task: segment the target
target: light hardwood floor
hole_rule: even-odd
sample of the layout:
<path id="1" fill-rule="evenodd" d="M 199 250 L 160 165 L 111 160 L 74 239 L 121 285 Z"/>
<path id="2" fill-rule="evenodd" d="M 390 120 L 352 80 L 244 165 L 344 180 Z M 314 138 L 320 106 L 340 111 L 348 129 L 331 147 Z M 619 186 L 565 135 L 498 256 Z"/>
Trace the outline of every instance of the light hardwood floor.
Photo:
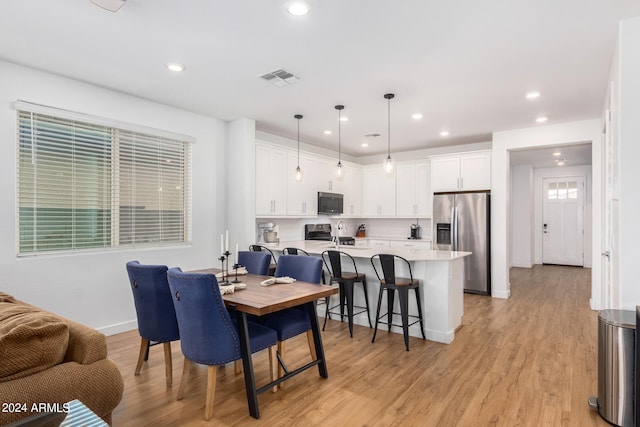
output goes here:
<path id="1" fill-rule="evenodd" d="M 255 421 L 248 413 L 242 374 L 234 374 L 233 363 L 219 369 L 213 420 L 203 421 L 206 368 L 199 366 L 193 372 L 183 401 L 176 401 L 183 359 L 178 343 L 173 344 L 173 387 L 166 388 L 162 346 L 152 347 L 150 357 L 139 376 L 134 377 L 139 341 L 137 330 L 108 337 L 109 355 L 120 368 L 125 381 L 124 398 L 113 414 L 114 426 L 235 426 L 239 425 L 298 426 L 608 426 L 587 404 L 587 396 L 597 394 L 597 313 L 589 309 L 591 270 L 556 266 L 537 266 L 531 269 L 513 268 L 510 275 L 512 297 L 508 300 L 465 294 L 465 315 L 453 343 L 448 345 L 411 338 L 409 352 L 405 352 L 401 335 L 379 331 L 375 344 L 371 343 L 372 330 L 354 325 L 354 338 L 349 338 L 347 322 L 329 321 L 323 336 L 329 371 L 329 379 L 321 379 L 313 369 L 290 380 L 276 394 L 266 393 L 259 395 L 261 418 Z M 306 362 L 309 357 L 306 335 L 302 335 L 287 342 L 288 363 Z M 268 361 L 266 352 L 253 356 L 257 380 L 262 385 L 268 378 Z"/>

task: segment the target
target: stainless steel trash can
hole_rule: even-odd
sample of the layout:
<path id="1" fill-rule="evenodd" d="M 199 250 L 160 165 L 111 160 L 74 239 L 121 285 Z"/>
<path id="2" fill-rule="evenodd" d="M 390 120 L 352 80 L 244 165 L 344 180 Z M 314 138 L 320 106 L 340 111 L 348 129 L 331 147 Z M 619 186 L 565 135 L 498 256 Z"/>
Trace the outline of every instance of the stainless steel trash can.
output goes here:
<path id="1" fill-rule="evenodd" d="M 634 311 L 620 310 L 601 310 L 598 317 L 598 389 L 597 408 L 600 415 L 610 423 L 621 426 L 634 426 L 635 421 L 634 408 L 635 342 L 636 317 Z"/>

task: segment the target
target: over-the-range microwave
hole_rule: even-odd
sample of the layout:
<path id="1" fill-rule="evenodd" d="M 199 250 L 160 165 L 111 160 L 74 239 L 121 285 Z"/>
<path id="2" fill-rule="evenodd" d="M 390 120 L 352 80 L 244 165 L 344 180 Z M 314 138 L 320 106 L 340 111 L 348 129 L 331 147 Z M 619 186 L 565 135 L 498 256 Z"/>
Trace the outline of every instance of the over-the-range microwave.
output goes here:
<path id="1" fill-rule="evenodd" d="M 318 214 L 334 215 L 343 214 L 343 195 L 338 193 L 318 192 Z"/>

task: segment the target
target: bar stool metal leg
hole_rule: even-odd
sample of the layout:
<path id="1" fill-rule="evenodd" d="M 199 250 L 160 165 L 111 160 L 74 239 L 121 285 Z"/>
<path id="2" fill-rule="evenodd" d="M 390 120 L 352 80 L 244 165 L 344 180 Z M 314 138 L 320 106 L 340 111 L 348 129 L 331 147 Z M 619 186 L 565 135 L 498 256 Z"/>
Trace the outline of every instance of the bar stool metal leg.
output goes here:
<path id="1" fill-rule="evenodd" d="M 379 294 L 377 307 L 375 321 L 374 331 L 372 339 L 372 343 L 375 342 L 378 326 L 380 316 L 381 302 L 382 302 L 384 289 L 382 288 L 381 287 Z"/>
<path id="2" fill-rule="evenodd" d="M 402 320 L 402 324 L 405 346 L 407 351 L 409 351 L 409 345 L 408 322 L 408 289 L 404 288 L 399 288 L 398 290 L 399 302 Z"/>
<path id="3" fill-rule="evenodd" d="M 426 336 L 424 330 L 423 318 L 423 314 L 420 296 L 420 292 L 419 287 L 416 287 L 415 290 L 418 310 L 420 329 L 424 340 L 426 340 Z"/>
<path id="4" fill-rule="evenodd" d="M 371 328 L 373 327 L 371 321 L 370 316 L 370 312 L 368 294 L 367 288 L 366 277 L 362 280 L 363 285 L 367 315 L 370 327 Z"/>
<path id="5" fill-rule="evenodd" d="M 393 319 L 393 314 L 394 300 L 395 294 L 394 289 L 386 289 L 387 293 L 387 309 L 388 307 L 387 317 L 388 331 L 391 332 L 392 323 Z"/>

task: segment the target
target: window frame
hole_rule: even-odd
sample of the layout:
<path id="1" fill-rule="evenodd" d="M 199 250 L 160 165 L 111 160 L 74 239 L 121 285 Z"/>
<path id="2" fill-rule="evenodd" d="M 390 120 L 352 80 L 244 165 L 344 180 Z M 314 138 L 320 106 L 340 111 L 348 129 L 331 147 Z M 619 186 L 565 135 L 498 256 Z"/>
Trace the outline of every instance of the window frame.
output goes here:
<path id="1" fill-rule="evenodd" d="M 16 167 L 15 244 L 17 257 L 35 257 L 81 253 L 186 246 L 191 245 L 192 205 L 192 183 L 191 170 L 193 137 L 177 133 L 18 100 L 15 104 L 16 116 Z M 99 173 L 109 174 L 106 193 L 89 193 L 97 198 L 106 197 L 106 207 L 102 208 L 109 216 L 110 226 L 105 236 L 101 236 L 96 246 L 80 247 L 73 240 L 83 227 L 69 220 L 72 225 L 60 232 L 59 248 L 38 248 L 36 243 L 42 241 L 37 229 L 40 224 L 35 216 L 31 221 L 31 247 L 25 250 L 29 243 L 29 239 L 23 239 L 21 226 L 25 224 L 21 219 L 24 209 L 32 209 L 37 214 L 40 209 L 46 210 L 48 204 L 41 201 L 49 193 L 38 185 L 27 194 L 33 197 L 21 200 L 21 185 L 26 179 L 21 168 L 22 156 L 28 151 L 23 148 L 25 138 L 39 137 L 30 126 L 24 135 L 21 130 L 25 115 L 36 121 L 46 115 L 67 132 L 76 126 L 103 126 L 109 135 L 106 149 L 110 151 L 111 159 L 107 170 L 101 164 Z M 137 136 L 150 148 L 157 144 L 157 158 L 153 158 L 153 150 L 136 160 L 136 156 L 130 156 L 130 175 L 142 170 L 141 178 L 152 178 L 139 188 L 137 182 L 129 187 L 129 197 L 123 197 L 121 170 L 125 161 L 121 153 L 125 143 L 135 153 Z M 53 159 L 71 160 L 68 166 L 58 166 L 72 170 L 71 178 L 60 191 L 73 194 L 65 208 L 75 216 L 75 202 L 79 196 L 74 193 L 75 189 L 71 184 L 75 178 L 77 160 L 72 155 L 78 142 L 72 137 L 60 144 L 66 148 L 60 157 L 53 155 Z M 136 228 L 136 220 L 129 224 L 130 240 L 124 244 L 123 231 L 123 216 L 129 208 L 130 217 L 145 218 L 144 223 Z M 164 204 L 163 181 L 171 176 L 175 192 Z M 156 205 L 156 211 L 144 209 L 136 212 L 136 201 L 140 200 Z M 159 187 L 155 196 L 149 190 L 148 185 Z M 162 222 L 166 215 L 172 215 L 170 222 Z M 167 165 L 163 164 L 160 154 L 164 152 Z M 131 203 L 128 207 L 122 204 L 124 198 Z M 142 236 L 152 236 L 148 241 L 143 241 Z M 172 210 L 166 209 L 170 204 L 178 208 Z M 152 226 L 149 232 L 144 233 L 148 224 Z M 136 192 L 140 193 L 140 199 L 136 198 Z M 86 170 L 93 170 L 85 165 Z"/>

